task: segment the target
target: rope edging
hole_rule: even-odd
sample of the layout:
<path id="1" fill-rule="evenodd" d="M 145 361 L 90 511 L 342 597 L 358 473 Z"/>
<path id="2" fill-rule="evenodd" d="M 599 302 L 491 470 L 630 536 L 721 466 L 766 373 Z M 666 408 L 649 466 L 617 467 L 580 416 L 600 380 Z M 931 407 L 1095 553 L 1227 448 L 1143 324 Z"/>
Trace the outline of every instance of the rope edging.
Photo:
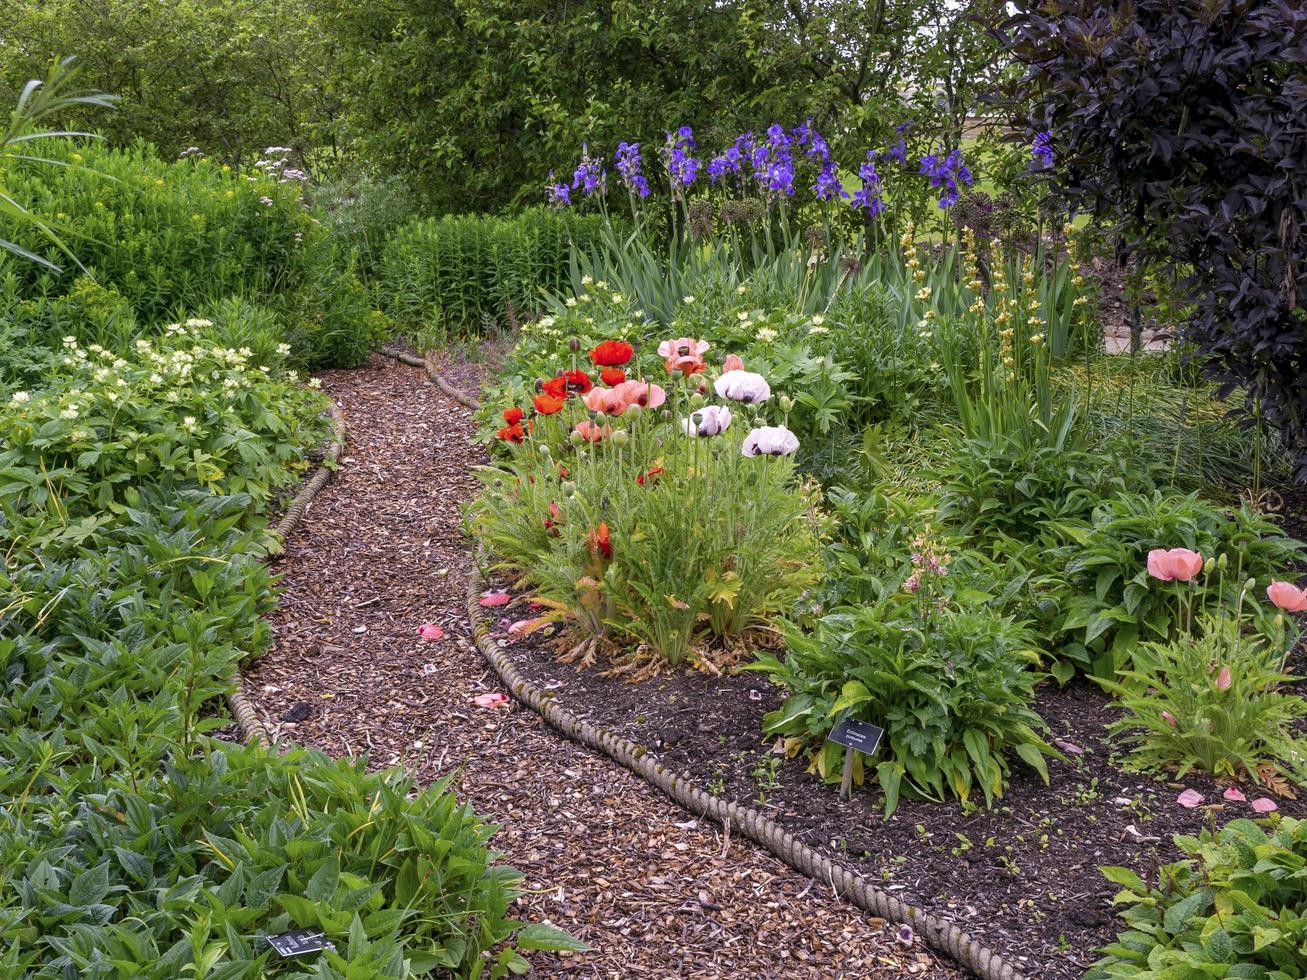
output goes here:
<path id="1" fill-rule="evenodd" d="M 271 532 L 283 541 L 291 534 L 301 521 L 308 505 L 330 481 L 334 472 L 333 468 L 338 462 L 345 448 L 347 436 L 345 418 L 338 405 L 333 400 L 330 404 L 331 426 L 331 442 L 323 455 L 323 461 L 289 504 L 282 518 Z M 257 740 L 266 745 L 272 742 L 269 732 L 258 716 L 246 692 L 243 675 L 238 667 L 231 678 L 232 689 L 228 696 L 228 705 L 246 744 Z"/>

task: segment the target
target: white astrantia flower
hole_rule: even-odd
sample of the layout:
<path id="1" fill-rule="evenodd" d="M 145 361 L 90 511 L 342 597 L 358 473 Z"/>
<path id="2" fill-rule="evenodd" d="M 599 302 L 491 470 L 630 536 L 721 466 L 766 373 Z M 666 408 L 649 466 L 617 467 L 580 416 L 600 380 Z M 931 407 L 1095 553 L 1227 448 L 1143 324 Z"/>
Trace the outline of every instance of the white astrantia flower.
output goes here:
<path id="1" fill-rule="evenodd" d="M 750 457 L 761 455 L 783 456 L 791 454 L 797 450 L 799 442 L 794 433 L 784 426 L 764 426 L 752 430 L 746 437 L 741 448 L 742 455 Z"/>
<path id="2" fill-rule="evenodd" d="M 757 338 L 764 343 L 768 343 L 777 339 L 778 333 L 774 329 L 764 327 L 757 331 Z"/>
<path id="3" fill-rule="evenodd" d="M 829 333 L 829 328 L 821 325 L 815 325 L 810 328 L 809 335 L 823 335 Z"/>
<path id="4" fill-rule="evenodd" d="M 729 408 L 723 406 L 709 405 L 701 408 L 692 413 L 689 418 L 682 419 L 681 424 L 683 430 L 687 436 L 706 437 L 713 436 L 724 432 L 730 425 L 732 418 Z"/>
<path id="5" fill-rule="evenodd" d="M 768 400 L 771 395 L 770 387 L 765 379 L 759 374 L 742 370 L 732 370 L 724 373 L 715 383 L 714 387 L 718 396 L 747 404 L 756 404 Z"/>
<path id="6" fill-rule="evenodd" d="M 26 403 L 30 400 L 30 394 L 26 391 L 16 391 L 11 395 L 10 402 L 13 405 L 20 405 Z"/>
<path id="7" fill-rule="evenodd" d="M 207 328 L 213 326 L 213 321 L 205 318 L 192 318 L 185 321 L 185 326 L 189 328 Z"/>
<path id="8" fill-rule="evenodd" d="M 313 377 L 308 380 L 307 384 L 310 388 L 317 389 L 321 388 L 321 381 L 318 377 Z"/>

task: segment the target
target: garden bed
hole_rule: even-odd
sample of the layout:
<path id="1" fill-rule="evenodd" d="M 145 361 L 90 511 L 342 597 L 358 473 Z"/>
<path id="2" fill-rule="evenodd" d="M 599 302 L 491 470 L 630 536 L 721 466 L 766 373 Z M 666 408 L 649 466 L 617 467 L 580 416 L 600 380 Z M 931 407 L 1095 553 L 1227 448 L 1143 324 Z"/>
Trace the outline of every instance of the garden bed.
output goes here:
<path id="1" fill-rule="evenodd" d="M 1191 774 L 1182 782 L 1157 782 L 1116 766 L 1104 726 L 1117 715 L 1099 689 L 1079 679 L 1064 688 L 1046 682 L 1034 707 L 1050 724 L 1050 736 L 1068 761 L 1050 760 L 1050 785 L 1045 786 L 1031 770 L 1018 766 L 1006 794 L 989 810 L 903 799 L 889 821 L 883 819 L 880 791 L 858 788 L 848 801 L 807 771 L 805 758 L 788 759 L 769 740 L 760 740 L 764 714 L 780 707 L 784 694 L 763 676 L 751 673 L 717 677 L 691 672 L 674 673 L 637 685 L 558 662 L 548 644 L 530 639 L 509 644 L 511 657 L 529 681 L 553 693 L 570 712 L 650 749 L 666 766 L 721 797 L 760 809 L 808 845 L 870 877 L 907 902 L 948 917 L 1035 977 L 1078 978 L 1120 929 L 1110 902 L 1118 889 L 1098 872 L 1100 865 L 1123 865 L 1149 877 L 1160 864 L 1178 859 L 1171 835 L 1194 834 L 1214 821 L 1254 815 L 1248 803 L 1227 803 L 1221 798 L 1224 787 L 1202 774 Z M 1205 797 L 1204 805 L 1188 810 L 1175 801 L 1182 789 L 1193 789 Z M 1307 817 L 1307 801 L 1279 800 L 1280 813 Z M 497 624 L 495 636 L 504 637 L 509 623 L 524 617 L 515 604 Z M 1304 649 L 1299 648 L 1296 669 L 1301 672 Z"/>

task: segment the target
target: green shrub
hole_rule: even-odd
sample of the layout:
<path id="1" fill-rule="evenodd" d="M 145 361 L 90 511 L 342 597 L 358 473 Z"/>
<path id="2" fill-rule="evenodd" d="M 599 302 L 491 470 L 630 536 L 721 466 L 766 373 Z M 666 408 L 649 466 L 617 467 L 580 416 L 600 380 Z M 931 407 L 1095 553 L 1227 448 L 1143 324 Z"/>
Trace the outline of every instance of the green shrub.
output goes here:
<path id="1" fill-rule="evenodd" d="M 478 332 L 487 321 L 502 322 L 510 307 L 518 316 L 543 310 L 542 291 L 558 292 L 567 281 L 571 247 L 586 248 L 600 239 L 605 225 L 602 217 L 536 208 L 511 217 L 452 216 L 414 221 L 398 229 L 386 244 L 379 284 L 385 310 L 404 327 L 435 325 L 457 333 Z"/>
<path id="2" fill-rule="evenodd" d="M 1307 821 L 1274 817 L 1268 824 L 1237 818 L 1216 832 L 1204 828 L 1198 837 L 1178 836 L 1173 840 L 1186 858 L 1160 868 L 1156 887 L 1151 887 L 1126 867 L 1101 868 L 1110 881 L 1122 886 L 1113 903 L 1128 906 L 1122 915 L 1127 927 L 1086 975 L 1086 980 L 1157 980 L 1174 977 L 1280 978 L 1295 980 L 1307 976 L 1307 881 L 1301 872 L 1307 861 Z"/>
<path id="3" fill-rule="evenodd" d="M 1006 753 L 1013 751 L 1048 781 L 1044 755 L 1054 752 L 1038 734 L 1046 725 L 1030 707 L 1039 675 L 1031 668 L 1038 663 L 1033 637 L 1023 626 L 994 608 L 999 597 L 969 584 L 961 584 L 944 555 L 921 539 L 906 568 L 889 569 L 875 599 L 833 608 L 808 631 L 793 623 L 784 630 L 788 649 L 783 659 L 767 652 L 750 668 L 764 672 L 789 692 L 783 706 L 763 719 L 766 733 L 786 736 L 791 755 L 808 746 L 814 770 L 829 781 L 838 777 L 843 748 L 824 740 L 837 723 L 850 718 L 872 722 L 885 730 L 881 761 L 875 764 L 875 776 L 883 791 L 887 817 L 896 807 L 900 794 L 939 801 L 951 795 L 966 802 L 978 788 L 988 805 L 1004 791 L 1010 771 Z M 861 758 L 855 759 L 855 779 L 861 779 Z"/>
<path id="4" fill-rule="evenodd" d="M 1053 626 L 1053 636 L 1062 635 L 1061 652 L 1094 676 L 1109 679 L 1129 665 L 1140 641 L 1167 642 L 1179 636 L 1186 626 L 1180 619 L 1176 585 L 1155 580 L 1147 571 L 1148 552 L 1155 549 L 1188 548 L 1210 559 L 1225 555 L 1226 567 L 1220 574 L 1210 573 L 1185 588 L 1193 613 L 1214 612 L 1222 605 L 1234 605 L 1246 579 L 1255 579 L 1259 587 L 1251 592 L 1244 604 L 1255 612 L 1272 575 L 1282 577 L 1289 564 L 1304 557 L 1303 545 L 1284 536 L 1272 522 L 1243 507 L 1230 511 L 1201 500 L 1197 495 L 1179 496 L 1158 490 L 1147 493 L 1118 493 L 1099 502 L 1088 517 L 1051 521 L 1044 526 L 1045 538 L 1056 550 L 1048 561 L 1062 569 L 1064 581 L 1060 614 Z"/>
<path id="5" fill-rule="evenodd" d="M 1120 682 L 1106 685 L 1119 696 L 1115 706 L 1128 712 L 1108 727 L 1133 749 L 1127 765 L 1139 770 L 1173 774 L 1180 780 L 1194 768 L 1222 778 L 1262 782 L 1287 776 L 1300 785 L 1307 776 L 1307 744 L 1294 731 L 1307 713 L 1307 701 L 1280 688 L 1297 679 L 1283 673 L 1286 650 L 1244 634 L 1237 618 L 1201 618 L 1197 637 L 1187 635 L 1170 643 L 1143 643 L 1135 652 L 1133 669 L 1122 672 Z"/>

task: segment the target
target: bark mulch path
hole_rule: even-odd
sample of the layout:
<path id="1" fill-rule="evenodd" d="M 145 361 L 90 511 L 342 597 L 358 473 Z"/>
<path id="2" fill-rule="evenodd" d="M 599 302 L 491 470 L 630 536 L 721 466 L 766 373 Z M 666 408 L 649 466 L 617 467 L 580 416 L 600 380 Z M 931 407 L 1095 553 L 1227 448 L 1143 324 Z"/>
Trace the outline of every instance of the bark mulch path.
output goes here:
<path id="1" fill-rule="evenodd" d="M 420 370 L 379 357 L 362 370 L 323 373 L 323 389 L 343 407 L 351 437 L 338 478 L 313 502 L 279 565 L 284 593 L 273 619 L 276 645 L 245 674 L 251 697 L 272 732 L 338 755 L 367 753 L 374 765 L 406 764 L 425 782 L 453 773 L 459 796 L 502 827 L 493 842 L 535 891 L 522 901 L 521 918 L 552 923 L 596 947 L 594 953 L 532 956 L 538 977 L 838 978 L 959 977 L 961 972 L 921 949 L 898 946 L 888 928 L 748 843 L 686 813 L 618 765 L 560 738 L 527 708 L 481 709 L 472 697 L 495 689 L 496 678 L 467 644 L 463 606 L 468 545 L 461 533 L 460 505 L 476 490 L 471 468 L 484 458 L 468 441 L 473 428 L 469 413 L 438 394 Z M 475 391 L 480 379 L 479 364 L 449 364 L 453 382 Z M 428 621 L 445 627 L 442 640 L 422 641 L 416 629 Z"/>

